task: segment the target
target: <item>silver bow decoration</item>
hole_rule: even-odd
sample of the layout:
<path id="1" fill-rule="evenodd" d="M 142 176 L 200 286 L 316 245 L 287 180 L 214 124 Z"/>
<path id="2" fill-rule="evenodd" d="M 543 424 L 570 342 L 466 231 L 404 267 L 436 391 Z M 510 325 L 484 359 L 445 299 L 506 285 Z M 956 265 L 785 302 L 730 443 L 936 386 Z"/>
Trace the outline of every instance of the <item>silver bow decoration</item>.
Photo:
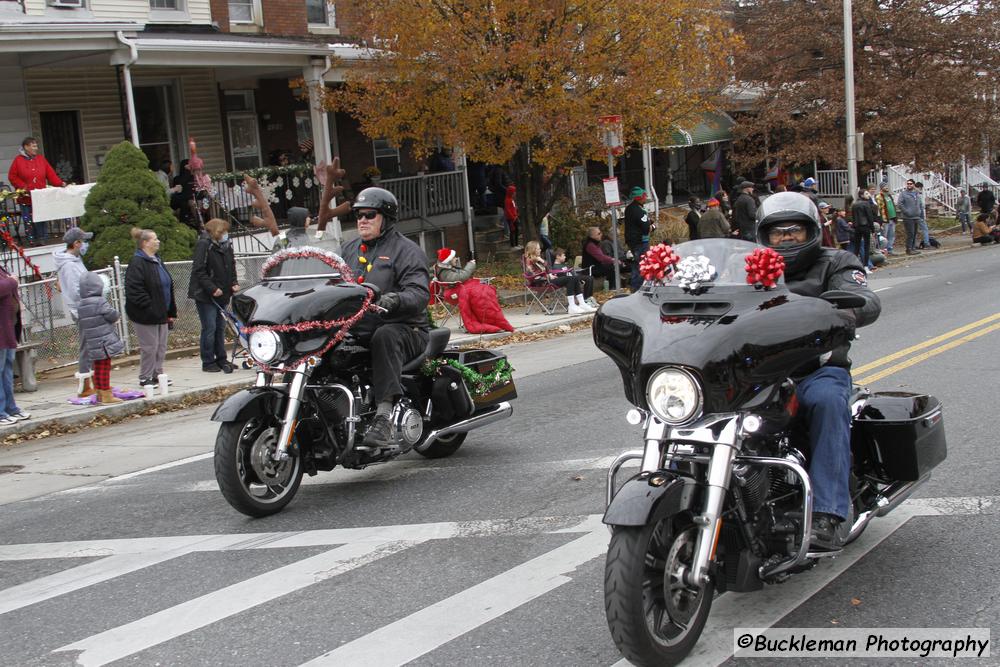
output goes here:
<path id="1" fill-rule="evenodd" d="M 710 281 L 715 277 L 716 273 L 715 267 L 711 265 L 709 258 L 703 255 L 684 257 L 676 266 L 672 279 L 678 286 L 687 291 L 693 292 L 697 291 L 702 283 Z"/>

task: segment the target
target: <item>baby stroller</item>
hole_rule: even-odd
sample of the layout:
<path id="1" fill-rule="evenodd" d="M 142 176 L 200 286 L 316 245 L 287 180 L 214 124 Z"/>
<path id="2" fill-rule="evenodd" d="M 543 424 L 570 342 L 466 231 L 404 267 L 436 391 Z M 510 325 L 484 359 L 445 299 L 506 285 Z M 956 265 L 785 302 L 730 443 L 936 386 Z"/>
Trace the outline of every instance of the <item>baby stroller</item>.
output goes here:
<path id="1" fill-rule="evenodd" d="M 253 368 L 253 363 L 248 354 L 248 341 L 246 336 L 243 332 L 244 324 L 231 312 L 216 303 L 217 307 L 221 312 L 229 330 L 234 334 L 235 339 L 230 363 L 237 365 L 237 357 L 241 360 L 239 365 L 242 369 L 247 370 Z"/>

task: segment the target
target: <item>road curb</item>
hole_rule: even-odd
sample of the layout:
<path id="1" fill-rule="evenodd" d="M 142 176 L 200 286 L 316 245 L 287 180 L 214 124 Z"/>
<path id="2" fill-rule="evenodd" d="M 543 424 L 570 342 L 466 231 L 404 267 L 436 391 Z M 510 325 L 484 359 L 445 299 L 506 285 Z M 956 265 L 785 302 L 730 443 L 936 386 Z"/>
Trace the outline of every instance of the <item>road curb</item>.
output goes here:
<path id="1" fill-rule="evenodd" d="M 144 412 L 150 409 L 160 407 L 169 407 L 191 399 L 195 399 L 212 394 L 220 389 L 252 385 L 254 378 L 237 378 L 213 386 L 187 390 L 175 390 L 165 396 L 159 395 L 152 397 L 129 400 L 122 403 L 104 406 L 96 405 L 90 408 L 83 408 L 77 413 L 23 421 L 0 429 L 0 441 L 10 435 L 29 434 L 46 430 L 56 426 L 71 426 L 86 425 L 96 417 L 120 418 Z"/>

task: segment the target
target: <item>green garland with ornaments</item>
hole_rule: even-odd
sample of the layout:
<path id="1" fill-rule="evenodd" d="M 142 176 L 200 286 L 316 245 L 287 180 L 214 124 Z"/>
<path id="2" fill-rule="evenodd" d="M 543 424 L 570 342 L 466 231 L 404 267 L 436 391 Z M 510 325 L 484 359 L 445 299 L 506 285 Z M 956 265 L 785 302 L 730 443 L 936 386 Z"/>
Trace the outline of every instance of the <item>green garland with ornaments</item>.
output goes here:
<path id="1" fill-rule="evenodd" d="M 491 372 L 487 374 L 481 374 L 472 368 L 461 363 L 454 359 L 436 358 L 426 360 L 421 367 L 421 371 L 424 375 L 431 376 L 438 374 L 440 368 L 446 364 L 460 372 L 466 385 L 475 396 L 480 397 L 485 395 L 497 387 L 511 381 L 513 369 L 505 358 L 498 361 Z"/>
<path id="2" fill-rule="evenodd" d="M 224 181 L 237 180 L 242 181 L 246 174 L 258 180 L 261 176 L 271 177 L 284 176 L 303 176 L 301 175 L 312 176 L 314 173 L 314 165 L 310 163 L 297 163 L 284 166 L 268 166 L 237 172 L 231 172 L 214 174 L 209 177 L 214 181 L 226 180 Z"/>

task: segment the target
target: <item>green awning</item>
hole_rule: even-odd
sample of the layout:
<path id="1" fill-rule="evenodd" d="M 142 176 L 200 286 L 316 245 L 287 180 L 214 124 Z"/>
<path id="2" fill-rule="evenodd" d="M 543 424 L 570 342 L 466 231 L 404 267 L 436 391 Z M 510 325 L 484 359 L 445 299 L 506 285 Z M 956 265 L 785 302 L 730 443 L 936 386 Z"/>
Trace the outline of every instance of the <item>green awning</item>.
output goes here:
<path id="1" fill-rule="evenodd" d="M 724 141 L 730 140 L 732 136 L 732 129 L 734 122 L 727 114 L 720 112 L 706 112 L 701 115 L 699 122 L 692 127 L 675 128 L 665 145 L 658 145 L 657 148 L 670 148 L 687 147 Z"/>

